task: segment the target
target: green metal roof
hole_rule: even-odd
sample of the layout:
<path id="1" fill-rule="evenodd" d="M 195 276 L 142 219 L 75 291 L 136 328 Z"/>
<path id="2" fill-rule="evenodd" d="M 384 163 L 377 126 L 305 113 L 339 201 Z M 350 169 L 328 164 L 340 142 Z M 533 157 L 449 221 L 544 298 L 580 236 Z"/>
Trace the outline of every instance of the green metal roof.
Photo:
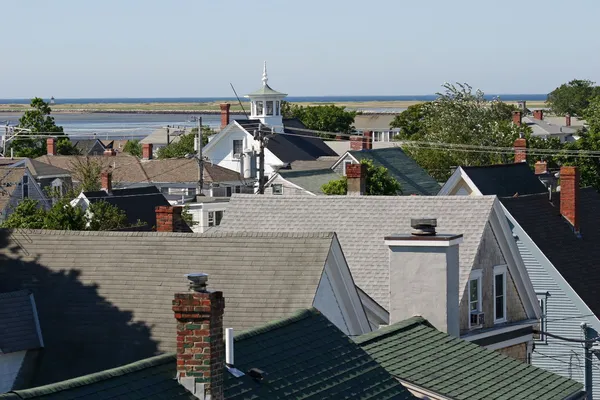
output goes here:
<path id="1" fill-rule="evenodd" d="M 285 399 L 415 399 L 406 389 L 367 353 L 315 309 L 299 311 L 290 317 L 241 333 L 235 337 L 235 367 L 244 373 L 252 368 L 259 368 L 268 374 L 263 382 L 257 382 L 248 375 L 237 378 L 226 371 L 224 375 L 225 399 Z M 19 390 L 0 395 L 1 400 L 26 399 L 41 399 L 45 400 L 64 399 L 125 399 L 129 400 L 154 399 L 178 399 L 191 400 L 196 398 L 175 380 L 176 359 L 174 354 L 167 354 L 139 361 L 128 365 L 57 383 L 26 390 Z"/>
<path id="2" fill-rule="evenodd" d="M 311 170 L 278 170 L 281 177 L 294 184 L 316 195 L 323 195 L 322 186 L 330 182 L 330 181 L 340 179 L 341 175 L 329 168 L 325 169 Z"/>
<path id="3" fill-rule="evenodd" d="M 401 185 L 402 195 L 437 195 L 441 187 L 437 181 L 432 177 L 412 159 L 399 147 L 349 151 L 349 153 L 359 161 L 364 160 L 372 160 L 375 166 L 384 166 L 389 172 Z"/>
<path id="4" fill-rule="evenodd" d="M 273 95 L 274 96 L 287 96 L 287 94 L 276 91 L 273 89 L 267 84 L 263 84 L 259 89 L 247 95 L 246 97 L 263 96 Z"/>
<path id="5" fill-rule="evenodd" d="M 413 384 L 427 390 L 456 400 L 469 399 L 505 400 L 538 399 L 550 400 L 567 398 L 583 390 L 580 383 L 508 357 L 466 341 L 452 337 L 433 328 L 429 322 L 419 316 L 409 319 L 356 338 L 356 342 L 393 375 L 402 380 Z"/>

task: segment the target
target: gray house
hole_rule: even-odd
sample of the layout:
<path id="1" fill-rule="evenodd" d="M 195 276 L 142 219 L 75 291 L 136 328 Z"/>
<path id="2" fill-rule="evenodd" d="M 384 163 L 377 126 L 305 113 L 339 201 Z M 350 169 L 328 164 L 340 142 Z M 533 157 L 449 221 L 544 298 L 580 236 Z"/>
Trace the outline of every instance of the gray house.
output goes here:
<path id="1" fill-rule="evenodd" d="M 531 169 L 524 163 L 480 167 L 458 168 L 442 189 L 440 195 L 454 194 L 472 197 L 493 194 L 499 194 L 504 212 L 536 293 L 543 315 L 538 324 L 538 330 L 567 338 L 578 340 L 585 338 L 580 324 L 585 323 L 591 327 L 595 337 L 600 330 L 600 303 L 598 299 L 600 280 L 597 264 L 600 257 L 600 226 L 597 221 L 600 214 L 600 195 L 592 188 L 580 189 L 576 168 L 561 168 L 561 184 L 558 191 L 549 191 L 540 181 Z M 535 336 L 535 347 L 531 357 L 533 364 L 584 383 L 584 365 L 585 357 L 582 343 L 570 342 L 540 333 Z M 596 393 L 600 393 L 600 361 L 595 353 L 592 357 L 593 388 Z"/>

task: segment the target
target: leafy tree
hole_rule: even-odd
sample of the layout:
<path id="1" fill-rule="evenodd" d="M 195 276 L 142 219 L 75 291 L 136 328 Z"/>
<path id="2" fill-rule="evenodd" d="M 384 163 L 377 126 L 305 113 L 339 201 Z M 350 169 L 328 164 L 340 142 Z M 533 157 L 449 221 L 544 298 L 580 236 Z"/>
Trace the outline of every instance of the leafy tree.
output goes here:
<path id="1" fill-rule="evenodd" d="M 497 99 L 490 101 L 486 100 L 482 91 L 473 91 L 469 84 L 443 84 L 444 91 L 438 94 L 438 99 L 423 105 L 423 113 L 422 128 L 418 134 L 407 137 L 408 141 L 403 145 L 403 149 L 422 167 L 432 176 L 443 182 L 451 175 L 451 167 L 483 165 L 512 162 L 513 156 L 509 154 L 481 152 L 460 148 L 461 145 L 512 147 L 515 139 L 522 133 L 528 135 L 529 127 L 519 127 L 511 122 L 512 108 L 502 103 Z M 446 143 L 458 145 L 451 149 Z M 417 143 L 416 141 L 429 143 L 430 144 Z M 415 141 L 414 146 L 410 141 Z"/>
<path id="2" fill-rule="evenodd" d="M 138 157 L 142 157 L 142 146 L 140 142 L 140 140 L 128 140 L 123 149 L 123 151 L 128 153 L 131 155 Z"/>
<path id="3" fill-rule="evenodd" d="M 2 228 L 10 228 L 14 229 L 18 228 L 31 229 L 42 229 L 44 225 L 45 210 L 39 206 L 38 201 L 29 198 L 27 199 L 23 199 L 12 211 L 2 224 Z"/>
<path id="4" fill-rule="evenodd" d="M 101 182 L 100 178 L 103 170 L 108 167 L 102 158 L 94 158 L 86 156 L 87 157 L 78 157 L 70 164 L 74 179 L 80 182 L 80 187 L 81 191 L 97 191 L 101 189 Z"/>
<path id="5" fill-rule="evenodd" d="M 89 229 L 95 231 L 112 230 L 127 227 L 127 217 L 124 211 L 113 205 L 105 201 L 99 201 L 90 204 L 89 209 Z"/>
<path id="6" fill-rule="evenodd" d="M 548 95 L 547 102 L 550 106 L 551 110 L 558 115 L 568 115 L 582 116 L 589 105 L 591 99 L 595 96 L 600 95 L 600 88 L 595 86 L 593 81 L 576 79 L 564 84 L 554 90 Z"/>
<path id="7" fill-rule="evenodd" d="M 419 103 L 409 107 L 401 113 L 395 116 L 395 117 L 390 124 L 390 128 L 399 128 L 401 137 L 405 138 L 423 133 L 425 126 L 425 120 L 426 103 Z"/>
<path id="8" fill-rule="evenodd" d="M 64 198 L 54 203 L 54 205 L 49 210 L 44 213 L 44 229 L 59 230 L 85 230 L 87 219 L 84 211 L 79 207 L 72 207 L 69 203 L 69 199 Z"/>
<path id="9" fill-rule="evenodd" d="M 386 168 L 381 166 L 375 166 L 371 160 L 362 160 L 361 163 L 367 165 L 366 189 L 367 195 L 396 195 L 401 193 L 401 185 L 395 178 L 391 176 Z M 329 183 L 323 185 L 322 189 L 325 195 L 345 195 L 347 192 L 347 179 L 345 176 L 339 179 L 330 181 Z"/>
<path id="10" fill-rule="evenodd" d="M 183 158 L 187 154 L 191 154 L 195 153 L 194 146 L 195 138 L 199 129 L 193 128 L 190 133 L 179 136 L 179 140 L 172 142 L 168 145 L 159 149 L 157 153 L 159 159 L 172 158 Z M 202 126 L 202 133 L 203 147 L 208 143 L 208 137 L 217 133 L 208 126 Z"/>
<path id="11" fill-rule="evenodd" d="M 192 228 L 193 226 L 198 224 L 199 223 L 193 220 L 193 216 L 190 212 L 188 203 L 183 207 L 182 214 L 182 218 L 189 227 Z"/>
<path id="12" fill-rule="evenodd" d="M 326 132 L 346 133 L 347 134 L 352 133 L 354 129 L 353 124 L 357 112 L 353 111 L 347 111 L 344 107 L 332 105 L 304 106 L 289 103 L 284 101 L 282 105 L 282 116 L 285 118 L 298 118 L 308 129 Z M 320 136 L 328 136 L 330 135 L 324 134 Z"/>
<path id="13" fill-rule="evenodd" d="M 66 155 L 78 154 L 78 152 L 71 143 L 68 137 L 65 136 L 62 126 L 56 126 L 54 118 L 50 116 L 51 110 L 49 104 L 42 99 L 37 97 L 31 100 L 30 106 L 30 110 L 25 111 L 19 121 L 18 128 L 29 130 L 19 134 L 19 138 L 12 141 L 11 146 L 16 156 L 35 158 L 46 154 L 46 141 L 42 139 L 27 138 L 28 135 L 34 135 L 38 133 L 46 134 L 50 133 L 59 137 L 57 141 L 57 154 Z"/>

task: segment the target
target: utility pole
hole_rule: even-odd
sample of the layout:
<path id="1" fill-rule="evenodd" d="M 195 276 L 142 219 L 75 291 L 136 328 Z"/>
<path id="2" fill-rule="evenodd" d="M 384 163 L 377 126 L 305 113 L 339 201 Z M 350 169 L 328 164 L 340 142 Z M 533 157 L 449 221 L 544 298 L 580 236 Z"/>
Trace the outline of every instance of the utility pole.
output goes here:
<path id="1" fill-rule="evenodd" d="M 204 179 L 203 177 L 204 167 L 202 149 L 202 118 L 198 116 L 198 133 L 197 138 L 198 142 L 197 149 L 198 173 L 198 178 L 197 195 L 202 195 L 202 191 L 204 184 Z"/>
<path id="2" fill-rule="evenodd" d="M 590 329 L 587 323 L 581 323 L 581 328 L 583 332 L 585 342 L 584 343 L 584 389 L 586 393 L 586 399 L 590 400 L 593 399 L 592 389 L 593 385 L 592 368 L 592 348 L 593 344 Z"/>

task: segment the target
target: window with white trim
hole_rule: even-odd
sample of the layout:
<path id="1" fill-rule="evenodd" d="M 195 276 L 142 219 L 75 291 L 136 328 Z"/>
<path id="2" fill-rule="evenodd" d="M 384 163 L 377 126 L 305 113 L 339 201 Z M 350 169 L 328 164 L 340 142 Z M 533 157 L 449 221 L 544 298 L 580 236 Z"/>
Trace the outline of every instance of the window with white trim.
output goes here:
<path id="1" fill-rule="evenodd" d="M 472 270 L 469 280 L 468 292 L 469 308 L 469 327 L 479 327 L 483 324 L 481 322 L 480 324 L 478 315 L 482 313 L 482 270 Z"/>
<path id="2" fill-rule="evenodd" d="M 343 175 L 346 176 L 346 169 L 347 165 L 354 163 L 351 161 L 353 160 L 344 160 L 343 163 Z"/>
<path id="3" fill-rule="evenodd" d="M 224 211 L 210 211 L 212 212 L 208 212 L 208 226 L 210 227 L 219 226 L 223 216 Z"/>
<path id="4" fill-rule="evenodd" d="M 507 321 L 506 296 L 507 270 L 506 265 L 502 265 L 498 266 L 494 266 L 494 323 L 502 323 Z"/>
<path id="5" fill-rule="evenodd" d="M 243 149 L 243 140 L 233 140 L 233 152 L 234 156 L 240 157 L 242 153 Z"/>
<path id="6" fill-rule="evenodd" d="M 263 114 L 263 101 L 256 101 L 255 109 L 256 113 L 255 115 L 262 116 Z"/>
<path id="7" fill-rule="evenodd" d="M 282 195 L 283 193 L 283 185 L 281 184 L 273 184 L 272 187 L 272 194 L 275 195 Z"/>
<path id="8" fill-rule="evenodd" d="M 266 101 L 266 115 L 269 116 L 273 115 L 273 108 L 274 104 L 273 101 Z"/>
<path id="9" fill-rule="evenodd" d="M 547 302 L 549 294 L 548 292 L 544 292 L 540 293 L 536 293 L 541 310 L 541 316 L 539 320 L 538 319 L 538 324 L 537 328 L 541 333 L 534 333 L 533 337 L 536 343 L 546 343 L 546 336 L 543 332 L 547 332 Z"/>

